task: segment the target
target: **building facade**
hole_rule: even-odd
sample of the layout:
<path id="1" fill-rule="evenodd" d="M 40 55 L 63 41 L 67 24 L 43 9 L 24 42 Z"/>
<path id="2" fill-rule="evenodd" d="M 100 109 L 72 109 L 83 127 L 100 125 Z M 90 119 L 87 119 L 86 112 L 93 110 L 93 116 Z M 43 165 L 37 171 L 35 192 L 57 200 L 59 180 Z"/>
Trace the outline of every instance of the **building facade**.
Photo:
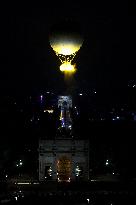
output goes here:
<path id="1" fill-rule="evenodd" d="M 89 144 L 88 140 L 83 140 L 63 139 L 57 139 L 53 140 L 40 140 L 39 143 L 39 180 L 42 181 L 50 180 L 65 181 L 71 181 L 80 179 L 81 180 L 88 180 L 89 178 Z"/>

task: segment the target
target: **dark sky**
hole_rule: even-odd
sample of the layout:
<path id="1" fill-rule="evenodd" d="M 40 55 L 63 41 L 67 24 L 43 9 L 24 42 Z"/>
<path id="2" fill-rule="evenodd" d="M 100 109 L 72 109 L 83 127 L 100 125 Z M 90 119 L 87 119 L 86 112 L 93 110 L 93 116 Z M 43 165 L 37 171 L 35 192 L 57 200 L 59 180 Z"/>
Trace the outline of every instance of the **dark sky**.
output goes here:
<path id="1" fill-rule="evenodd" d="M 9 5 L 1 6 L 1 22 L 0 26 L 1 30 L 0 47 L 1 52 L 0 71 L 0 91 L 1 95 L 14 95 L 31 94 L 34 92 L 40 92 L 49 89 L 56 89 L 61 91 L 65 85 L 63 76 L 59 69 L 59 61 L 52 50 L 49 44 L 49 36 L 50 28 L 55 24 L 63 20 L 69 20 L 80 24 L 84 37 L 84 43 L 77 55 L 75 59 L 78 69 L 75 75 L 75 80 L 79 89 L 102 88 L 109 91 L 113 89 L 125 88 L 130 80 L 136 80 L 136 74 L 135 67 L 136 63 L 135 58 L 136 42 L 135 38 L 136 34 L 135 29 L 135 21 L 136 17 L 132 13 L 128 16 L 128 8 L 126 3 L 121 1 L 108 1 L 108 3 L 100 0 L 95 2 L 91 1 L 87 4 L 83 3 L 74 3 L 64 1 L 63 4 L 56 4 L 52 1 L 50 5 L 30 7 L 19 5 Z M 20 135 L 20 131 L 16 134 Z"/>
<path id="2" fill-rule="evenodd" d="M 110 3 L 98 2 L 94 4 L 72 3 L 65 4 L 47 5 L 43 7 L 35 7 L 24 8 L 20 5 L 16 9 L 12 4 L 12 8 L 3 7 L 1 22 L 1 54 L 0 85 L 1 93 L 6 94 L 32 92 L 48 89 L 56 89 L 61 90 L 64 86 L 63 74 L 59 72 L 59 61 L 50 47 L 48 39 L 50 29 L 52 25 L 64 20 L 70 20 L 80 24 L 84 37 L 84 43 L 81 49 L 75 58 L 78 70 L 75 77 L 79 89 L 85 88 L 101 87 L 106 89 L 122 87 L 126 86 L 128 81 L 135 78 L 135 37 L 134 26 L 135 18 L 128 15 L 128 11 L 127 4 L 118 2 Z"/>

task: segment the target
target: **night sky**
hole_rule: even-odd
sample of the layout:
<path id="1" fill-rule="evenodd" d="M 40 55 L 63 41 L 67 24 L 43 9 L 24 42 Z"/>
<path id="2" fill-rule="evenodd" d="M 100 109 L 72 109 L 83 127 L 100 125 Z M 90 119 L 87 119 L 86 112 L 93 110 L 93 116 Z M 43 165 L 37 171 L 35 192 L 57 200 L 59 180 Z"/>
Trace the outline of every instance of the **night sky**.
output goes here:
<path id="1" fill-rule="evenodd" d="M 17 9 L 12 5 L 11 9 L 4 7 L 3 8 L 1 23 L 1 56 L 0 83 L 1 92 L 10 94 L 15 93 L 35 92 L 48 88 L 61 90 L 64 86 L 63 76 L 59 69 L 59 61 L 50 47 L 48 38 L 51 26 L 63 20 L 68 20 L 79 23 L 84 36 L 84 43 L 81 49 L 75 58 L 78 70 L 75 76 L 78 87 L 82 89 L 95 88 L 102 88 L 107 89 L 127 86 L 128 81 L 135 78 L 135 35 L 133 29 L 134 18 L 129 16 L 128 15 L 128 9 L 126 4 L 117 3 L 103 3 L 99 2 L 89 4 L 75 3 L 66 6 L 62 4 L 47 5 L 42 8 L 39 7 L 23 9 L 20 5 Z"/>

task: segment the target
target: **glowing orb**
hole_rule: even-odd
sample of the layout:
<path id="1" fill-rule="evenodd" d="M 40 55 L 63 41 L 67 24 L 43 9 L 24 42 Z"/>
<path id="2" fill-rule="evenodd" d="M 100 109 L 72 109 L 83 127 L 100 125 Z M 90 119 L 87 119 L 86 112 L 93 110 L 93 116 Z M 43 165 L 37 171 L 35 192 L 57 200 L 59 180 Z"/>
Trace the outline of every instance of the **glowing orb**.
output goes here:
<path id="1" fill-rule="evenodd" d="M 60 71 L 65 72 L 71 72 L 72 73 L 76 71 L 75 66 L 73 65 L 70 64 L 72 63 L 66 62 L 64 63 L 60 66 Z"/>
<path id="2" fill-rule="evenodd" d="M 54 51 L 58 54 L 67 55 L 71 55 L 75 53 L 79 50 L 82 45 L 82 39 L 78 37 L 76 39 L 76 36 L 56 36 L 50 39 L 50 44 Z"/>

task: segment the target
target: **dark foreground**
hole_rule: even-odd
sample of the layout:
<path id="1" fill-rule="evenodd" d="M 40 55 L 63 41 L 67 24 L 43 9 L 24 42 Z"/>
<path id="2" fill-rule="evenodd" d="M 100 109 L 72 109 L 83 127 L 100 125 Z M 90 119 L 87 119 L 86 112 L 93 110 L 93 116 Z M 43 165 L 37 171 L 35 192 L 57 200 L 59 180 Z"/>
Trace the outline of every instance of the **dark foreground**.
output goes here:
<path id="1" fill-rule="evenodd" d="M 39 204 L 37 205 L 44 204 L 51 204 L 60 205 L 67 204 L 71 205 L 82 204 L 89 204 L 93 205 L 98 204 L 103 205 L 136 205 L 136 189 L 135 184 L 134 182 L 128 183 L 127 182 L 121 183 L 109 183 L 111 182 L 105 183 L 96 182 L 94 183 L 76 183 L 62 184 L 54 183 L 23 185 L 17 185 L 11 186 L 11 184 L 7 186 L 1 186 L 0 203 L 1 204 L 10 204 L 23 205 L 30 204 L 28 205 L 35 204 Z"/>

